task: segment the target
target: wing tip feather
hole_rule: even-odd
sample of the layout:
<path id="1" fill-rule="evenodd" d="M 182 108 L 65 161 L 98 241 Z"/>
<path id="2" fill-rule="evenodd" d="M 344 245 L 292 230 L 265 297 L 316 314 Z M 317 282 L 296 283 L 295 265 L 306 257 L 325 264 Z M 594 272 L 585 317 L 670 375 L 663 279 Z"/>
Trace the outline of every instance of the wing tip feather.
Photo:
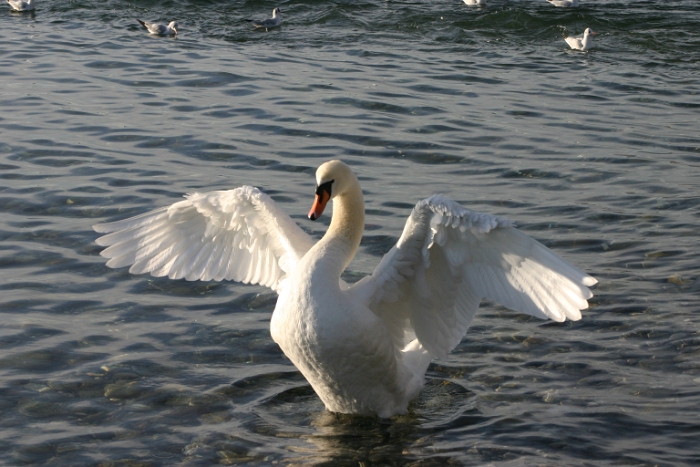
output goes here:
<path id="1" fill-rule="evenodd" d="M 589 275 L 586 275 L 582 280 L 583 285 L 590 287 L 595 285 L 598 284 L 598 280 L 593 277 Z"/>
<path id="2" fill-rule="evenodd" d="M 97 223 L 99 224 L 94 224 L 91 226 L 93 230 L 99 233 L 107 233 L 111 231 L 106 227 L 110 224 L 104 223 Z"/>

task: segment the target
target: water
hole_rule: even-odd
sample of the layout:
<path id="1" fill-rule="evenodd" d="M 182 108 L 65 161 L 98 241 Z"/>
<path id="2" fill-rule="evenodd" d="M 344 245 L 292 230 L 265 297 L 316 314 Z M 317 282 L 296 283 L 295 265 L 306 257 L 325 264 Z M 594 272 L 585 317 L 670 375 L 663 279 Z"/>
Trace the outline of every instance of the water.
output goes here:
<path id="1" fill-rule="evenodd" d="M 579 9 L 561 10 L 540 1 L 491 0 L 487 8 L 469 8 L 459 1 L 335 2 L 111 1 L 58 2 L 39 0 L 36 13 L 0 12 L 0 238 L 0 464 L 33 466 L 314 465 L 342 466 L 533 465 L 600 465 L 672 466 L 699 465 L 700 348 L 699 247 L 700 104 L 700 4 L 694 0 L 586 1 Z M 105 268 L 91 224 L 123 218 L 174 202 L 187 191 L 225 189 L 251 183 L 267 191 L 309 232 L 320 238 L 329 220 L 306 222 L 314 188 L 313 171 L 324 160 L 339 157 L 356 167 L 365 191 L 368 213 L 365 238 L 348 277 L 367 275 L 396 240 L 414 202 L 439 191 L 474 209 L 502 215 L 601 281 L 581 322 L 545 323 L 485 302 L 466 338 L 447 360 L 431 365 L 428 385 L 408 415 L 384 420 L 330 414 L 270 338 L 268 324 L 276 296 L 263 288 L 230 283 L 173 282 Z M 134 19 L 180 22 L 178 38 L 149 37 Z M 581 33 L 587 26 L 599 32 L 589 53 L 568 51 L 561 35 Z M 241 19 L 266 17 L 276 5 L 285 12 L 281 29 L 254 31 Z"/>

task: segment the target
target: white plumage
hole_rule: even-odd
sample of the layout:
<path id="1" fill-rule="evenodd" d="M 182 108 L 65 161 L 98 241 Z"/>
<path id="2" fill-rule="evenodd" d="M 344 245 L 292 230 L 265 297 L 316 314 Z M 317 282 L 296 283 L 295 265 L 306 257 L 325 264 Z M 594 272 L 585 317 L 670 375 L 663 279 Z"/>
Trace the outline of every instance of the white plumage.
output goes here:
<path id="1" fill-rule="evenodd" d="M 547 0 L 548 2 L 554 6 L 559 7 L 578 7 L 579 3 L 579 0 Z"/>
<path id="2" fill-rule="evenodd" d="M 589 49 L 592 44 L 591 36 L 597 34 L 588 27 L 581 36 L 569 36 L 564 38 L 567 43 L 571 49 L 585 51 Z"/>
<path id="3" fill-rule="evenodd" d="M 171 21 L 168 25 L 152 22 L 144 21 L 137 19 L 138 22 L 149 31 L 150 34 L 159 35 L 177 35 L 178 33 L 177 29 L 178 25 L 176 21 Z"/>
<path id="4" fill-rule="evenodd" d="M 121 221 L 93 226 L 97 232 L 110 233 L 96 240 L 99 245 L 110 246 L 100 254 L 110 259 L 106 265 L 116 268 L 130 265 L 130 272 L 135 274 L 150 273 L 155 277 L 166 276 L 172 279 L 201 280 L 229 280 L 264 285 L 277 291 L 280 279 L 290 272 L 292 266 L 313 244 L 312 239 L 295 224 L 267 195 L 252 187 L 245 186 L 233 190 L 189 194 L 184 201 Z"/>
<path id="5" fill-rule="evenodd" d="M 34 0 L 7 0 L 7 2 L 13 11 L 30 11 L 35 9 Z"/>
<path id="6" fill-rule="evenodd" d="M 440 195 L 420 201 L 413 210 L 399 240 L 370 275 L 350 286 L 339 278 L 357 250 L 364 227 L 364 204 L 359 183 L 350 168 L 340 161 L 330 161 L 318 168 L 316 202 L 308 217 L 317 219 L 328 201 L 333 199 L 334 209 L 330 228 L 320 241 L 315 242 L 265 194 L 252 187 L 188 195 L 184 201 L 127 220 L 94 226 L 96 231 L 108 234 L 97 239 L 111 268 L 131 265 L 130 272 L 195 280 L 231 280 L 265 285 L 280 293 L 271 321 L 271 335 L 311 384 L 330 411 L 375 415 L 386 417 L 405 412 L 424 384 L 424 375 L 431 358 L 444 358 L 462 340 L 483 297 L 518 311 L 558 321 L 579 320 L 596 281 L 514 227 L 507 219 L 471 211 Z"/>

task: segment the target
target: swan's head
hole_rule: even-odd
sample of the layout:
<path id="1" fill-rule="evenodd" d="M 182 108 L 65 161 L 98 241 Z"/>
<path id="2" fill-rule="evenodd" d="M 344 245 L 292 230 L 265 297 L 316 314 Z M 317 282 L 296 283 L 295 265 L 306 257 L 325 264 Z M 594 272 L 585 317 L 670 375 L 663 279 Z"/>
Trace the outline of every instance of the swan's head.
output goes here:
<path id="1" fill-rule="evenodd" d="M 345 193 L 357 184 L 357 179 L 350 167 L 340 160 L 327 161 L 319 167 L 316 172 L 316 179 L 317 185 L 314 203 L 308 215 L 309 219 L 314 220 L 318 219 L 323 212 L 328 202 L 336 197 Z"/>

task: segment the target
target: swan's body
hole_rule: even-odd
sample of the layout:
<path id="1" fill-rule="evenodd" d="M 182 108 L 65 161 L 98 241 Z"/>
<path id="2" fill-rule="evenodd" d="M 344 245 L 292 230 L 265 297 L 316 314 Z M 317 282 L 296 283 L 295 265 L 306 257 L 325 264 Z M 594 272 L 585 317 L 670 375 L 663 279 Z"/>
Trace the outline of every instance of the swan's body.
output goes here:
<path id="1" fill-rule="evenodd" d="M 8 3 L 12 10 L 19 11 L 30 11 L 35 9 L 34 0 L 7 0 L 7 4 Z"/>
<path id="2" fill-rule="evenodd" d="M 177 29 L 178 25 L 176 21 L 172 21 L 167 25 L 163 24 L 144 21 L 137 19 L 138 22 L 148 30 L 150 34 L 161 35 L 177 35 L 178 33 Z"/>
<path id="3" fill-rule="evenodd" d="M 549 3 L 557 7 L 578 7 L 579 3 L 579 0 L 547 0 Z"/>
<path id="4" fill-rule="evenodd" d="M 271 336 L 304 375 L 330 411 L 374 415 L 386 417 L 405 412 L 409 401 L 417 396 L 424 383 L 424 375 L 431 358 L 444 358 L 460 342 L 484 296 L 515 310 L 558 321 L 579 320 L 596 281 L 517 229 L 503 218 L 472 212 L 439 194 L 417 203 L 396 246 L 386 254 L 373 273 L 350 287 L 339 278 L 357 251 L 364 227 L 364 204 L 359 183 L 350 168 L 340 161 L 329 161 L 318 168 L 316 202 L 309 215 L 312 220 L 320 216 L 327 202 L 333 199 L 334 210 L 330 227 L 322 239 L 316 243 L 266 195 L 253 187 L 191 195 L 185 200 L 128 220 L 94 226 L 98 232 L 113 232 L 96 240 L 101 245 L 111 245 L 101 253 L 110 259 L 108 267 L 131 266 L 130 272 L 194 280 L 229 279 L 268 286 L 280 293 L 271 321 Z"/>
<path id="5" fill-rule="evenodd" d="M 484 5 L 486 4 L 486 0 L 463 0 L 465 4 L 471 6 Z"/>
<path id="6" fill-rule="evenodd" d="M 582 36 L 569 36 L 564 38 L 564 39 L 570 47 L 571 49 L 584 51 L 589 49 L 592 44 L 591 36 L 597 34 L 589 28 L 587 28 Z"/>
<path id="7" fill-rule="evenodd" d="M 267 29 L 276 27 L 281 24 L 281 16 L 278 16 L 283 12 L 277 7 L 273 9 L 271 18 L 266 19 L 261 21 L 249 20 L 256 28 L 263 28 Z"/>

